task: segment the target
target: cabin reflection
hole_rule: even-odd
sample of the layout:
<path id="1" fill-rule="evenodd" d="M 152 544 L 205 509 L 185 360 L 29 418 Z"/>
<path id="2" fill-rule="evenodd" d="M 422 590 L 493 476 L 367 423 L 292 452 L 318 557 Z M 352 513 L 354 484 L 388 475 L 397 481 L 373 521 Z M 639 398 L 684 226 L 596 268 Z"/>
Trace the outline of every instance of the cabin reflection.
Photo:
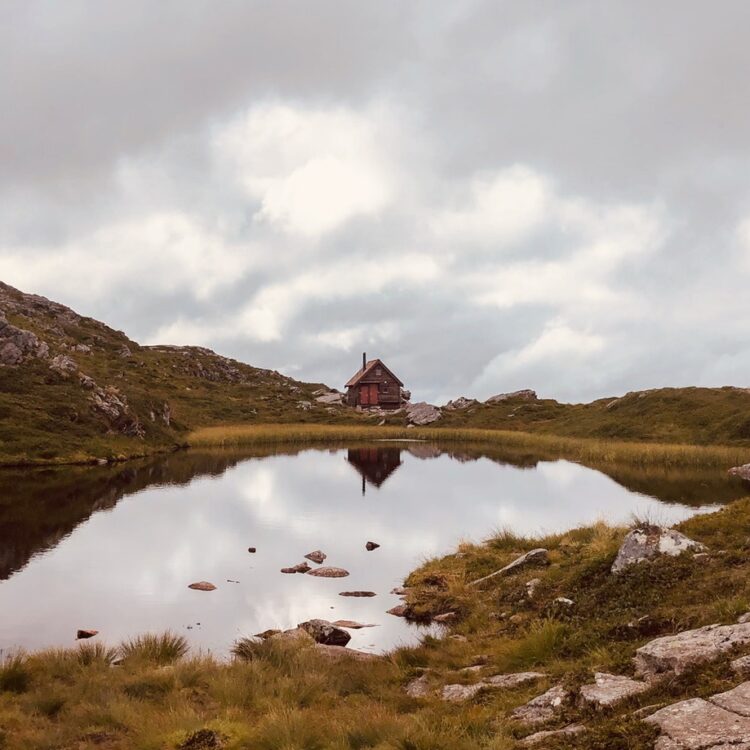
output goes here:
<path id="1" fill-rule="evenodd" d="M 396 447 L 360 447 L 348 449 L 347 459 L 362 476 L 362 494 L 366 495 L 366 486 L 368 482 L 375 487 L 379 488 L 394 471 L 402 464 L 401 457 L 401 449 Z"/>

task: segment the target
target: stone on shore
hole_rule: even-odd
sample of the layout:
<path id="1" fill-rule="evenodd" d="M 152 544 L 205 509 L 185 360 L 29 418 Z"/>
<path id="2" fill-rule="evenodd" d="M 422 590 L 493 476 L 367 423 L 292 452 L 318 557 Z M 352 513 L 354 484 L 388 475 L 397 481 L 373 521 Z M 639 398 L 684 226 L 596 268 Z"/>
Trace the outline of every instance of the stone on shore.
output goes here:
<path id="1" fill-rule="evenodd" d="M 408 605 L 404 604 L 400 604 L 386 611 L 386 613 L 399 617 L 406 617 L 408 613 Z"/>
<path id="2" fill-rule="evenodd" d="M 599 707 L 610 707 L 632 696 L 645 691 L 650 687 L 647 683 L 637 681 L 624 676 L 598 672 L 594 676 L 595 683 L 581 686 L 580 693 L 586 703 Z"/>
<path id="3" fill-rule="evenodd" d="M 201 581 L 189 584 L 188 588 L 195 590 L 202 591 L 214 591 L 217 587 L 213 584 L 206 581 Z"/>
<path id="4" fill-rule="evenodd" d="M 515 709 L 511 714 L 512 718 L 526 725 L 533 725 L 543 723 L 552 719 L 567 697 L 567 691 L 561 686 L 555 686 L 523 705 Z"/>
<path id="5" fill-rule="evenodd" d="M 657 526 L 645 526 L 631 530 L 626 536 L 611 567 L 611 573 L 617 573 L 632 565 L 654 558 L 660 555 L 676 556 L 687 551 L 697 552 L 706 551 L 704 545 L 689 538 L 676 530 Z"/>
<path id="6" fill-rule="evenodd" d="M 346 646 L 351 638 L 350 634 L 328 621 L 320 619 L 314 619 L 298 624 L 298 628 L 307 632 L 317 643 L 325 645 Z"/>
<path id="7" fill-rule="evenodd" d="M 344 569 L 336 567 L 322 567 L 308 571 L 308 575 L 312 576 L 330 578 L 336 578 L 345 577 L 349 575 L 348 571 Z"/>
<path id="8" fill-rule="evenodd" d="M 307 559 L 318 564 L 322 564 L 326 558 L 326 554 L 319 550 L 316 550 L 303 556 Z"/>
<path id="9" fill-rule="evenodd" d="M 634 659 L 637 674 L 648 678 L 664 674 L 681 674 L 698 664 L 714 660 L 736 648 L 750 643 L 750 623 L 740 623 L 732 625 L 721 625 L 715 624 L 669 636 L 658 638 L 637 649 Z"/>
<path id="10" fill-rule="evenodd" d="M 488 575 L 469 583 L 472 586 L 478 585 L 493 578 L 512 574 L 521 569 L 531 565 L 544 565 L 549 564 L 548 550 L 541 548 L 537 548 L 523 554 L 504 567 Z"/>

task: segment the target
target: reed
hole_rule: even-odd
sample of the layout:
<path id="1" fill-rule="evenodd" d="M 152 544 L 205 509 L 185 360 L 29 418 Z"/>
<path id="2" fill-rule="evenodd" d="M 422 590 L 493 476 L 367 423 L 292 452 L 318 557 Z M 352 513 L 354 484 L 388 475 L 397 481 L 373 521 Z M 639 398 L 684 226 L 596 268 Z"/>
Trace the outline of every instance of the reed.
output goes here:
<path id="1" fill-rule="evenodd" d="M 322 444 L 340 442 L 366 442 L 403 439 L 431 441 L 449 445 L 461 444 L 484 445 L 511 451 L 525 450 L 541 458 L 556 457 L 592 464 L 635 464 L 644 466 L 707 467 L 727 468 L 750 461 L 750 448 L 727 446 L 705 446 L 576 438 L 522 432 L 467 428 L 416 428 L 337 425 L 279 424 L 275 425 L 218 425 L 199 429 L 189 435 L 188 441 L 191 447 L 233 447 L 281 444 Z"/>

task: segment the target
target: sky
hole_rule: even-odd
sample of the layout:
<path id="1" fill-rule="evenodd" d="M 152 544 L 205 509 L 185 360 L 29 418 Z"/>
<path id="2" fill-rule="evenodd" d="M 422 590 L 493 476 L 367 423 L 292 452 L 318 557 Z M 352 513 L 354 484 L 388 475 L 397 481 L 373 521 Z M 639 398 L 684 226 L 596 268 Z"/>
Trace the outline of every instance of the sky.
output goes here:
<path id="1" fill-rule="evenodd" d="M 529 387 L 544 397 L 576 402 L 658 386 L 750 386 L 750 85 L 750 4 L 743 0 L 589 0 L 380 0 L 376 3 L 292 0 L 111 0 L 4 0 L 0 10 L 0 281 L 59 301 L 124 331 L 141 343 L 191 344 L 299 378 L 340 388 L 360 364 L 362 351 L 384 360 L 411 389 L 414 399 L 440 403 L 460 395 L 479 397 Z"/>

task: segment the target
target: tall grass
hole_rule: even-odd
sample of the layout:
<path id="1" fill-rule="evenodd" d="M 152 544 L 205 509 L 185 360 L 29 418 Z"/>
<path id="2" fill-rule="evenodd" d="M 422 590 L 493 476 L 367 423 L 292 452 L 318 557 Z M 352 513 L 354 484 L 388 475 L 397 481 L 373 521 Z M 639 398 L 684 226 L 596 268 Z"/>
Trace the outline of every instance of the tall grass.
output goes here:
<path id="1" fill-rule="evenodd" d="M 144 634 L 123 642 L 120 647 L 120 652 L 124 660 L 145 662 L 162 665 L 169 664 L 183 657 L 189 650 L 188 641 L 182 636 L 168 631 L 160 634 Z"/>
<path id="2" fill-rule="evenodd" d="M 188 442 L 193 447 L 232 447 L 283 444 L 321 444 L 344 441 L 361 442 L 384 440 L 413 439 L 431 441 L 447 444 L 471 444 L 511 450 L 526 450 L 541 458 L 552 457 L 566 458 L 583 463 L 634 464 L 645 466 L 704 467 L 727 468 L 750 461 L 750 449 L 740 447 L 712 446 L 616 441 L 563 437 L 522 432 L 465 428 L 408 428 L 388 426 L 342 426 L 296 424 L 276 425 L 220 425 L 198 429 L 189 435 Z"/>

